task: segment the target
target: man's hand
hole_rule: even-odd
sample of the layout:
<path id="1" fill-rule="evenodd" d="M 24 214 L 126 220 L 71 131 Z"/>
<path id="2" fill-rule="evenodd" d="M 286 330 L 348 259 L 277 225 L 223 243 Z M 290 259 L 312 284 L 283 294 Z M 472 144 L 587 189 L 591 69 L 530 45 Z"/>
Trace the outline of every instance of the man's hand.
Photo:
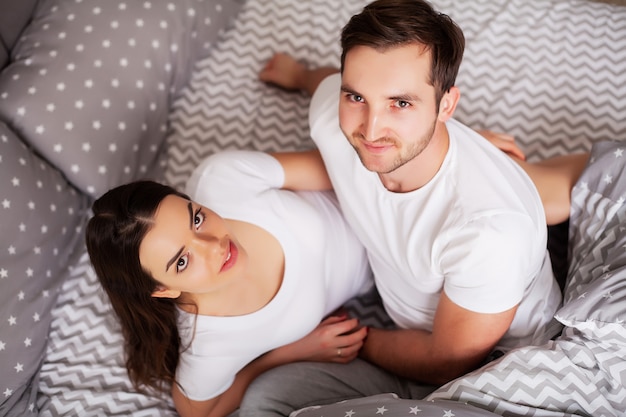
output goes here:
<path id="1" fill-rule="evenodd" d="M 482 314 L 469 311 L 453 303 L 443 291 L 435 317 L 432 332 L 416 329 L 371 329 L 360 353 L 361 357 L 393 373 L 424 383 L 435 385 L 441 385 L 474 369 L 479 365 L 507 331 L 517 310 L 517 306 L 501 313 L 489 314 Z"/>

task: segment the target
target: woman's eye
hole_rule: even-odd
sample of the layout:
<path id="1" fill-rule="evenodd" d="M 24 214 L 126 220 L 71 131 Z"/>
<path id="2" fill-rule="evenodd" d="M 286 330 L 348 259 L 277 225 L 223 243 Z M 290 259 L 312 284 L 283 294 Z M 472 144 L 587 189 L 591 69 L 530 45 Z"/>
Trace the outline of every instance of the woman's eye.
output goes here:
<path id="1" fill-rule="evenodd" d="M 181 256 L 178 260 L 176 264 L 176 269 L 177 273 L 179 273 L 183 271 L 187 268 L 188 262 L 188 254 Z"/>
<path id="2" fill-rule="evenodd" d="M 205 217 L 204 213 L 203 213 L 198 210 L 195 214 L 194 219 L 194 224 L 197 230 L 204 222 L 205 218 Z"/>

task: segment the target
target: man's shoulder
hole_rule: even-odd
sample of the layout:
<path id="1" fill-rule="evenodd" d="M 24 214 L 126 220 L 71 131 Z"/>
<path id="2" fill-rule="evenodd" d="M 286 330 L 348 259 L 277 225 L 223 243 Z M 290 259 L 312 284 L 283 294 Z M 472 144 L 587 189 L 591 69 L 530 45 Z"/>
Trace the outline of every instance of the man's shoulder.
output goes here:
<path id="1" fill-rule="evenodd" d="M 311 98 L 311 103 L 309 107 L 309 121 L 312 127 L 323 115 L 327 115 L 327 117 L 339 118 L 338 108 L 339 92 L 341 88 L 341 74 L 332 74 L 322 80 Z"/>

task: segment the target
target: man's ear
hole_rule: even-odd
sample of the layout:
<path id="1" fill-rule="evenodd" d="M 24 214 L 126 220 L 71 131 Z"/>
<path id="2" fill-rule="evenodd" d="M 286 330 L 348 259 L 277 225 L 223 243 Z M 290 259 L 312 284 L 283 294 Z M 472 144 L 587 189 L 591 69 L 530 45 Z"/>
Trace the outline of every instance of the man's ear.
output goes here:
<path id="1" fill-rule="evenodd" d="M 170 298 L 174 299 L 178 298 L 181 294 L 181 291 L 172 290 L 160 285 L 159 285 L 152 294 L 153 297 L 160 298 Z"/>
<path id="2" fill-rule="evenodd" d="M 449 91 L 444 94 L 440 102 L 438 117 L 439 121 L 445 122 L 452 117 L 457 105 L 460 98 L 460 91 L 457 86 L 452 86 Z"/>

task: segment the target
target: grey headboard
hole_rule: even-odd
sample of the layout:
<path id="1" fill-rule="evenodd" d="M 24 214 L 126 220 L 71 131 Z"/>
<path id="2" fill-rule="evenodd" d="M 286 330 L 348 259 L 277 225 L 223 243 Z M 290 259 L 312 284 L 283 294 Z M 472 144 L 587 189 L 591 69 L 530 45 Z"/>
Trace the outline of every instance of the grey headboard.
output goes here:
<path id="1" fill-rule="evenodd" d="M 35 6 L 39 0 L 0 0 L 0 69 L 4 67 L 8 62 L 11 50 L 23 29 L 29 21 Z"/>

